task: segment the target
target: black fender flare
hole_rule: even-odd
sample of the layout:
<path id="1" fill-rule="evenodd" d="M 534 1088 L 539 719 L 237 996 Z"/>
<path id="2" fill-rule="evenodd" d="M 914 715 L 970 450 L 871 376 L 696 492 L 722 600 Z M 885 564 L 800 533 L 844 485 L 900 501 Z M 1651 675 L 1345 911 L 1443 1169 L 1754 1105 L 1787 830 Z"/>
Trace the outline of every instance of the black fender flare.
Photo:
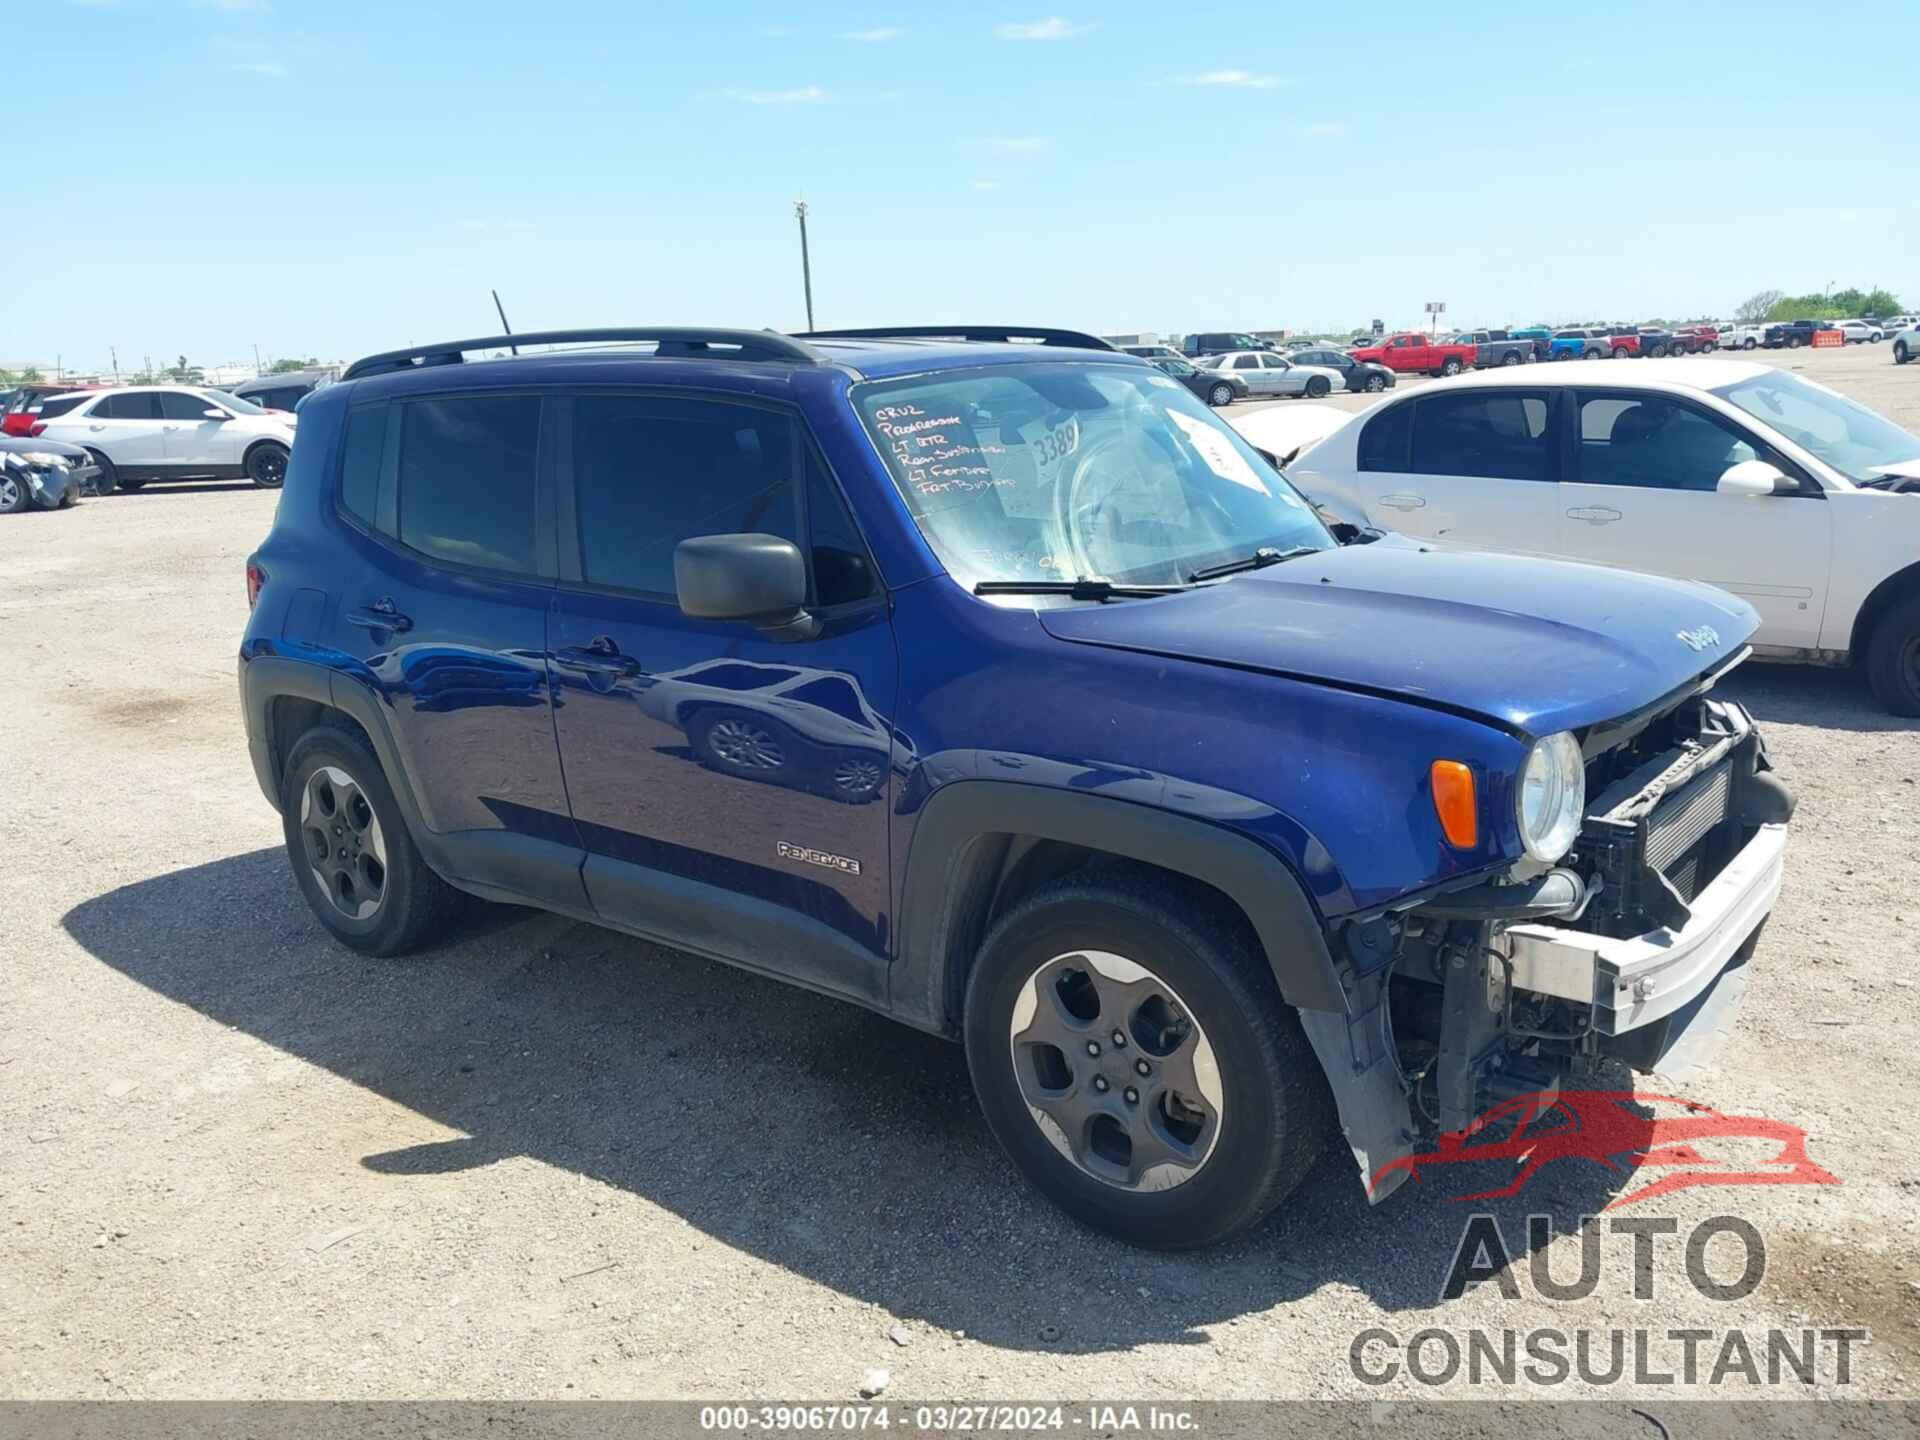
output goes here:
<path id="1" fill-rule="evenodd" d="M 929 797 L 915 825 L 906 861 L 899 911 L 891 1009 L 906 1022 L 951 1034 L 957 1022 L 957 998 L 979 940 L 1008 837 L 1056 841 L 1157 866 L 1215 887 L 1243 909 L 1262 946 L 1284 999 L 1295 1008 L 1344 1012 L 1347 1004 L 1321 921 L 1300 883 L 1282 859 L 1253 840 L 1201 820 L 1109 797 L 998 781 L 964 780 L 946 784 Z"/>

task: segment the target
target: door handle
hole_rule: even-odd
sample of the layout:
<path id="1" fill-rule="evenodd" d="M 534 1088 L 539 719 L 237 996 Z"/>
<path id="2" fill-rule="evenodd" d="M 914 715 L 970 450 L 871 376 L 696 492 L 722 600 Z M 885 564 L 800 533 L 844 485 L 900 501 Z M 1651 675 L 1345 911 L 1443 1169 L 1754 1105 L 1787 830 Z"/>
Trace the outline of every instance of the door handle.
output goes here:
<path id="1" fill-rule="evenodd" d="M 1623 518 L 1623 513 L 1611 507 L 1597 506 L 1568 508 L 1566 516 L 1595 525 L 1602 525 L 1612 523 Z"/>
<path id="2" fill-rule="evenodd" d="M 366 608 L 348 611 L 345 617 L 349 624 L 372 631 L 381 630 L 402 633 L 412 628 L 413 623 L 411 618 L 399 612 L 391 598 L 384 597 Z"/>
<path id="3" fill-rule="evenodd" d="M 1426 507 L 1427 502 L 1423 497 L 1410 494 L 1396 493 L 1378 497 L 1378 503 L 1389 508 L 1405 511 Z"/>
<path id="4" fill-rule="evenodd" d="M 177 424 L 167 424 L 163 426 L 163 430 L 170 432 L 179 431 L 182 427 Z"/>
<path id="5" fill-rule="evenodd" d="M 586 645 L 561 647 L 553 653 L 556 662 L 566 667 L 579 670 L 589 674 L 613 677 L 631 676 L 640 673 L 642 667 L 637 659 L 622 654 L 617 644 L 608 636 L 602 635 L 595 638 Z"/>
<path id="6" fill-rule="evenodd" d="M 95 423 L 88 427 L 91 432 L 97 433 L 102 431 L 106 428 L 103 424 Z"/>

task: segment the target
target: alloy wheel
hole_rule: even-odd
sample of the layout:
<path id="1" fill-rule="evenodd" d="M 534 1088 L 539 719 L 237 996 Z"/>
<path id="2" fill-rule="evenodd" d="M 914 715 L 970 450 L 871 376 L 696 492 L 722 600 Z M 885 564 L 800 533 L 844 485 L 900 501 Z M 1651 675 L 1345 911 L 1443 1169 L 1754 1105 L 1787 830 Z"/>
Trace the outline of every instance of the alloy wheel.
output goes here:
<path id="1" fill-rule="evenodd" d="M 1060 1154 L 1088 1176 L 1121 1189 L 1144 1192 L 1172 1189 L 1197 1175 L 1215 1148 L 1223 1115 L 1223 1092 L 1216 1057 L 1207 1036 L 1172 987 L 1142 964 L 1109 952 L 1077 951 L 1053 957 L 1036 968 L 1017 994 L 1010 1023 L 1011 1055 L 1019 1091 L 1036 1125 Z"/>
<path id="2" fill-rule="evenodd" d="M 0 513 L 10 513 L 24 507 L 26 495 L 24 484 L 15 474 L 10 472 L 0 475 Z"/>
<path id="3" fill-rule="evenodd" d="M 786 762 L 785 753 L 778 740 L 769 730 L 745 718 L 729 717 L 717 721 L 708 732 L 708 744 L 714 754 L 724 762 L 739 769 L 770 772 L 782 769 Z"/>
<path id="4" fill-rule="evenodd" d="M 335 910 L 348 919 L 362 921 L 373 917 L 386 897 L 387 850 L 380 822 L 360 784 L 344 770 L 333 766 L 321 766 L 310 774 L 302 795 L 300 829 L 311 873 Z"/>

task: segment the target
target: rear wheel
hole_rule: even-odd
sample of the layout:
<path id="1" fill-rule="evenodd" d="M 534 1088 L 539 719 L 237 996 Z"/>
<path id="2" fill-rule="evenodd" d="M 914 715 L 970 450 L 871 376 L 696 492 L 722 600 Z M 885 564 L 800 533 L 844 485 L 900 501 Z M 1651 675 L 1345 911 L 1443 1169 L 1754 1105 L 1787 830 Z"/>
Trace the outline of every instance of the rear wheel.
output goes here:
<path id="1" fill-rule="evenodd" d="M 467 899 L 427 866 L 412 838 L 380 763 L 359 737 L 328 725 L 307 731 L 289 753 L 281 796 L 285 841 L 296 880 L 316 917 L 341 943 L 364 953 L 387 956 L 405 953 L 440 937 L 464 909 Z"/>
<path id="2" fill-rule="evenodd" d="M 99 477 L 97 483 L 97 493 L 104 495 L 125 487 L 112 461 L 103 452 L 96 450 L 88 450 L 99 471 Z"/>
<path id="3" fill-rule="evenodd" d="M 1920 716 L 1920 597 L 1915 597 L 1898 605 L 1878 621 L 1867 647 L 1866 666 L 1868 679 L 1876 697 L 1886 709 L 1903 716 Z"/>
<path id="4" fill-rule="evenodd" d="M 1758 342 L 1753 336 L 1747 336 L 1742 344 L 1742 349 L 1749 350 L 1756 348 Z"/>
<path id="5" fill-rule="evenodd" d="M 1442 364 L 1440 371 L 1441 377 L 1450 377 L 1458 374 L 1462 368 L 1460 360 L 1455 357 L 1448 357 Z"/>
<path id="6" fill-rule="evenodd" d="M 1907 343 L 1903 340 L 1897 340 L 1893 347 L 1893 356 L 1896 364 L 1904 365 L 1908 363 L 1911 357 Z"/>
<path id="7" fill-rule="evenodd" d="M 287 448 L 275 442 L 265 442 L 254 447 L 245 457 L 245 467 L 248 476 L 258 488 L 279 489 L 284 483 L 289 455 Z"/>
<path id="8" fill-rule="evenodd" d="M 1614 358 L 1623 358 L 1627 353 L 1624 349 L 1611 352 L 1598 348 L 1585 350 L 1583 358 L 1590 361 L 1602 360 L 1608 358 L 1610 354 Z"/>
<path id="9" fill-rule="evenodd" d="M 1215 384 L 1209 391 L 1207 398 L 1210 405 L 1217 407 L 1223 407 L 1228 405 L 1234 400 L 1234 392 L 1231 386 L 1225 383 Z"/>
<path id="10" fill-rule="evenodd" d="M 994 927 L 969 980 L 964 1023 L 969 1067 L 989 1126 L 1032 1184 L 1082 1222 L 1133 1243 L 1168 1249 L 1207 1245 L 1255 1224 L 1297 1186 L 1323 1149 L 1328 1111 L 1324 1083 L 1298 1024 L 1248 941 L 1194 893 L 1155 874 L 1122 867 L 1070 876 L 1021 903 Z"/>
<path id="11" fill-rule="evenodd" d="M 1500 364 L 1504 367 L 1513 366 L 1522 363 L 1522 357 L 1518 352 L 1508 351 L 1503 354 Z"/>

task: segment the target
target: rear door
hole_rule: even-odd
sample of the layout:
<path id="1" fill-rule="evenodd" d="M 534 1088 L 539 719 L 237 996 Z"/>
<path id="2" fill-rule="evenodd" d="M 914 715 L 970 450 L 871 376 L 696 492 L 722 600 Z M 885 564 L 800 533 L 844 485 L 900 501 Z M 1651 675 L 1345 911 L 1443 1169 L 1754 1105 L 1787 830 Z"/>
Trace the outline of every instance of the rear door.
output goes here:
<path id="1" fill-rule="evenodd" d="M 1817 645 L 1832 562 L 1831 512 L 1820 489 L 1754 434 L 1718 413 L 1678 395 L 1584 387 L 1569 399 L 1577 409 L 1568 426 L 1567 483 L 1562 485 L 1565 546 L 1573 558 L 1713 584 L 1739 595 L 1755 607 L 1762 621 L 1757 643 L 1808 649 Z M 1729 465 L 1764 458 L 1805 482 L 1800 494 L 1752 497 L 1717 493 L 1717 481 Z"/>
<path id="2" fill-rule="evenodd" d="M 844 992 L 873 996 L 884 972 L 889 908 L 888 816 L 893 777 L 892 711 L 898 666 L 883 590 L 836 485 L 795 412 L 780 406 L 661 392 L 580 392 L 561 415 L 560 588 L 551 639 L 558 690 L 557 726 L 575 818 L 588 854 L 584 880 L 596 910 L 613 921 Z M 795 541 L 809 558 L 817 635 L 777 639 L 747 623 L 689 619 L 675 600 L 674 551 L 681 540 L 718 533 L 766 533 Z"/>
<path id="3" fill-rule="evenodd" d="M 491 391 L 380 402 L 350 410 L 343 439 L 338 502 L 344 541 L 337 589 L 326 597 L 333 645 L 356 662 L 350 672 L 376 694 L 425 822 L 461 878 L 491 884 L 578 912 L 585 908 L 578 877 L 580 852 L 562 781 L 544 650 L 555 573 L 542 396 L 530 391 Z"/>
<path id="4" fill-rule="evenodd" d="M 1376 413 L 1359 435 L 1356 488 L 1370 523 L 1454 549 L 1548 556 L 1560 553 L 1559 455 L 1553 425 L 1556 398 L 1550 389 L 1476 387 L 1425 395 Z"/>
<path id="5" fill-rule="evenodd" d="M 1259 356 L 1251 353 L 1242 353 L 1229 356 L 1223 367 L 1246 383 L 1253 396 L 1268 396 L 1275 393 L 1276 387 L 1273 377 L 1263 369 Z"/>
<path id="6" fill-rule="evenodd" d="M 139 474 L 165 474 L 166 446 L 158 392 L 142 390 L 110 393 L 100 398 L 86 413 L 77 412 L 56 437 L 98 449 L 119 468 Z"/>

